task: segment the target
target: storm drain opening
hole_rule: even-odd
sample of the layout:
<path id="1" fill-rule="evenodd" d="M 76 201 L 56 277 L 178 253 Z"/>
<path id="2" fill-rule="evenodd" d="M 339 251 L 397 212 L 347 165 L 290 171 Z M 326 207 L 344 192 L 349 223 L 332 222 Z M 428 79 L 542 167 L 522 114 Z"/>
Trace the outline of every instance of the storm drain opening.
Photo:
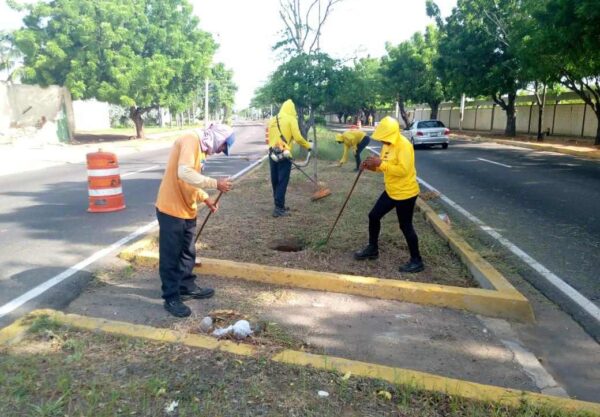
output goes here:
<path id="1" fill-rule="evenodd" d="M 288 238 L 284 239 L 274 240 L 269 246 L 270 249 L 283 252 L 298 252 L 304 250 L 306 246 L 304 242 L 299 239 L 293 238 Z"/>

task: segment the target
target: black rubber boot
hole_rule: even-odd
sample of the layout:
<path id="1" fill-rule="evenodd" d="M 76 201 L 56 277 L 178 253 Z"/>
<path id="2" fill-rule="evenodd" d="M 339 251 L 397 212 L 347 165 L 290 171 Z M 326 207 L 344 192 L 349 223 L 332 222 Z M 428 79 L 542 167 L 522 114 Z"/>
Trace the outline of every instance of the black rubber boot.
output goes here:
<path id="1" fill-rule="evenodd" d="M 420 259 L 411 259 L 409 262 L 399 268 L 400 273 L 415 273 L 420 272 L 424 270 L 424 264 L 422 260 Z"/>
<path id="2" fill-rule="evenodd" d="M 166 310 L 174 316 L 182 318 L 183 317 L 187 317 L 191 315 L 191 309 L 187 306 L 179 299 L 173 299 L 171 300 L 165 300 L 164 305 L 165 310 Z"/>
<path id="3" fill-rule="evenodd" d="M 357 260 L 374 260 L 378 258 L 378 248 L 369 244 L 365 247 L 365 248 L 361 250 L 354 253 L 354 259 Z"/>
<path id="4" fill-rule="evenodd" d="M 195 286 L 193 287 L 195 288 L 180 287 L 180 295 L 183 300 L 194 299 L 206 299 L 210 298 L 214 295 L 215 291 L 211 288 L 203 288 Z"/>

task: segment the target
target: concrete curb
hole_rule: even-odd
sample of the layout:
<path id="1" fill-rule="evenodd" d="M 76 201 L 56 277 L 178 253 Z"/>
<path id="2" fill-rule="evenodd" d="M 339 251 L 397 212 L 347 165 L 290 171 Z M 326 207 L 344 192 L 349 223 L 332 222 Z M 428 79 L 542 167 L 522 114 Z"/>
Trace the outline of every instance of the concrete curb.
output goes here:
<path id="1" fill-rule="evenodd" d="M 532 150 L 552 152 L 594 160 L 600 160 L 600 152 L 596 153 L 592 153 L 595 151 L 581 151 L 556 147 L 549 144 L 545 144 L 529 143 L 525 142 L 491 138 L 482 137 L 480 140 L 472 137 L 459 136 L 455 136 L 455 138 L 475 142 L 492 142 L 504 145 L 514 146 Z"/>
<path id="2" fill-rule="evenodd" d="M 466 288 L 414 282 L 305 270 L 285 268 L 215 259 L 203 258 L 201 267 L 195 268 L 196 272 L 221 278 L 230 278 L 263 283 L 315 290 L 350 294 L 383 299 L 388 299 L 427 305 L 460 309 L 488 316 L 528 322 L 533 321 L 533 314 L 528 301 L 516 291 L 499 291 L 476 288 Z M 146 267 L 156 267 L 158 263 L 158 253 L 148 251 L 134 252 L 127 250 L 120 253 L 122 258 Z"/>
<path id="3" fill-rule="evenodd" d="M 290 350 L 284 350 L 269 357 L 271 361 L 298 366 L 311 366 L 318 369 L 345 373 L 349 372 L 356 376 L 385 380 L 391 383 L 409 385 L 419 389 L 438 392 L 473 400 L 493 402 L 517 407 L 524 402 L 537 406 L 547 406 L 566 411 L 584 411 L 592 413 L 600 413 L 600 404 L 557 397 L 531 392 L 475 383 L 401 368 L 397 368 L 333 357 Z M 188 346 L 211 350 L 218 350 L 242 356 L 256 356 L 262 353 L 269 354 L 253 346 L 218 340 L 207 336 L 182 333 L 167 329 L 154 328 L 154 327 L 64 313 L 52 310 L 37 310 L 18 321 L 22 332 L 26 331 L 34 318 L 46 316 L 63 324 L 86 330 L 97 331 L 170 343 L 178 343 Z M 13 341 L 3 329 L 0 333 L 0 344 L 5 344 Z"/>
<path id="4" fill-rule="evenodd" d="M 486 261 L 463 239 L 445 224 L 428 204 L 419 198 L 417 206 L 437 232 L 444 238 L 460 257 L 482 288 L 468 288 L 368 277 L 285 268 L 213 259 L 203 259 L 201 268 L 196 272 L 219 277 L 232 278 L 271 284 L 350 294 L 466 310 L 477 314 L 526 322 L 535 321 L 532 308 L 528 300 L 521 294 L 490 264 Z M 144 250 L 154 238 L 146 237 L 123 250 L 119 256 L 123 259 L 150 267 L 155 267 L 158 263 L 158 254 Z"/>

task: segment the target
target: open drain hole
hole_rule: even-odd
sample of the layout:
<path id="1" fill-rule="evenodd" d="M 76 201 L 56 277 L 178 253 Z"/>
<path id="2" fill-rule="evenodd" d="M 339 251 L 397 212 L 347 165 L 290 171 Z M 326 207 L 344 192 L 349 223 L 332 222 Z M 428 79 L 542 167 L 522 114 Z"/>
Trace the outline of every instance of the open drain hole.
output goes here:
<path id="1" fill-rule="evenodd" d="M 293 238 L 282 239 L 273 241 L 269 246 L 270 249 L 283 252 L 297 252 L 301 251 L 305 249 L 305 243 L 299 239 Z"/>

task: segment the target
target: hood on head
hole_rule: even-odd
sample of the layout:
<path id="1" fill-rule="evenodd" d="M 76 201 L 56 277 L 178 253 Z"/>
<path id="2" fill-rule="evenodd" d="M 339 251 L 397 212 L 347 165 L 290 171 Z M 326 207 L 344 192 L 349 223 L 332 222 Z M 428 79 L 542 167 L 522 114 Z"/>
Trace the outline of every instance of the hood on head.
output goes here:
<path id="1" fill-rule="evenodd" d="M 202 151 L 209 155 L 215 154 L 222 150 L 225 155 L 229 155 L 229 149 L 233 144 L 235 140 L 235 135 L 232 128 L 224 124 L 216 123 L 211 125 L 206 129 L 197 129 L 196 132 L 199 138 Z"/>
<path id="2" fill-rule="evenodd" d="M 394 144 L 396 143 L 400 135 L 400 129 L 398 121 L 390 116 L 385 116 L 379 123 L 371 136 L 371 138 L 378 141 L 383 142 Z"/>
<path id="3" fill-rule="evenodd" d="M 287 99 L 282 105 L 279 112 L 279 116 L 284 114 L 290 116 L 297 117 L 297 113 L 296 110 L 295 105 L 291 99 Z"/>

